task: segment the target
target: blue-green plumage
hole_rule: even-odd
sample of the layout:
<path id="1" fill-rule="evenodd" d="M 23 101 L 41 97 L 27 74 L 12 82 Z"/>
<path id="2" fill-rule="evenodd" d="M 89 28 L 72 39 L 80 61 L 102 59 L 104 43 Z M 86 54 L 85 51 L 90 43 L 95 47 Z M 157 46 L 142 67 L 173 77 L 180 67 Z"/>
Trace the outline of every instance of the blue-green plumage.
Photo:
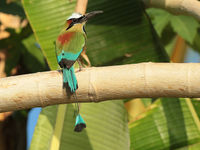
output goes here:
<path id="1" fill-rule="evenodd" d="M 76 77 L 74 72 L 74 68 L 73 65 L 70 69 L 64 68 L 63 71 L 63 80 L 64 84 L 68 84 L 69 88 L 70 86 L 70 90 L 73 94 L 75 92 L 78 87 L 78 85 Z"/>
<path id="2" fill-rule="evenodd" d="M 69 89 L 70 89 L 71 93 L 75 93 L 78 87 L 77 79 L 76 78 L 73 65 L 76 61 L 82 52 L 85 46 L 86 36 L 85 29 L 84 31 L 84 26 L 88 19 L 96 15 L 97 14 L 102 13 L 102 11 L 96 11 L 82 15 L 77 13 L 73 13 L 66 21 L 65 25 L 58 37 L 56 41 L 56 51 L 57 59 L 58 63 L 63 70 L 63 81 L 64 85 L 68 85 Z M 82 117 L 80 116 L 79 111 L 79 106 L 76 108 L 78 108 L 75 127 L 74 131 L 78 132 L 82 131 L 82 129 L 86 128 L 86 125 Z"/>
<path id="3" fill-rule="evenodd" d="M 86 124 L 84 120 L 83 119 L 79 113 L 76 117 L 75 127 L 74 131 L 79 132 L 81 132 L 85 127 L 86 129 Z"/>
<path id="4" fill-rule="evenodd" d="M 82 123 L 83 124 L 85 124 L 85 122 L 81 116 L 80 115 L 80 114 L 76 116 L 76 119 L 75 126 Z"/>
<path id="5" fill-rule="evenodd" d="M 76 61 L 79 56 L 81 53 L 83 49 L 83 47 L 79 52 L 74 54 L 75 53 L 69 52 L 65 52 L 63 49 L 61 54 L 57 56 L 58 64 L 62 59 L 73 60 L 71 61 Z"/>
<path id="6" fill-rule="evenodd" d="M 62 66 L 63 70 L 63 80 L 64 84 L 68 84 L 69 87 L 71 92 L 73 93 L 77 90 L 78 86 L 77 80 L 75 75 L 74 68 L 73 66 L 70 66 L 72 64 L 69 63 L 74 63 L 77 59 L 81 53 L 83 49 L 81 49 L 78 53 L 74 54 L 70 52 L 65 52 L 63 49 L 61 53 L 61 55 L 60 53 L 57 57 L 58 63 Z M 68 63 L 69 65 L 69 66 L 67 66 Z"/>

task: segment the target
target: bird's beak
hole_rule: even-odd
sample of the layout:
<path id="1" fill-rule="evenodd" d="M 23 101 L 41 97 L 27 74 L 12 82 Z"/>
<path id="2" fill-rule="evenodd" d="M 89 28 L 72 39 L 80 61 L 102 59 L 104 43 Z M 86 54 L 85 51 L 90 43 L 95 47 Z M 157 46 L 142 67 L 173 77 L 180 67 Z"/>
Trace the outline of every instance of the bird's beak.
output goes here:
<path id="1" fill-rule="evenodd" d="M 100 14 L 104 12 L 102 11 L 95 11 L 87 13 L 82 17 L 81 22 L 84 22 L 89 21 L 87 20 L 97 15 L 98 14 Z"/>
<path id="2" fill-rule="evenodd" d="M 95 11 L 88 13 L 79 18 L 75 20 L 73 20 L 75 21 L 71 23 L 66 30 L 70 29 L 74 24 L 81 23 L 89 21 L 87 20 L 89 19 L 95 16 L 95 15 L 103 13 L 103 11 Z"/>

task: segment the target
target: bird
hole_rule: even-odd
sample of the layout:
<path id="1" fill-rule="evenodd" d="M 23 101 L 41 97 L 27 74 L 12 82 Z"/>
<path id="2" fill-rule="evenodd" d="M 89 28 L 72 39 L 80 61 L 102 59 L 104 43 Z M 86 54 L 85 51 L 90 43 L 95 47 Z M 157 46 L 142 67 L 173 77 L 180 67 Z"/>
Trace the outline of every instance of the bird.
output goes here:
<path id="1" fill-rule="evenodd" d="M 56 41 L 55 44 L 55 48 L 57 59 L 57 61 L 59 65 L 62 69 L 63 75 L 63 87 L 68 87 L 71 94 L 75 93 L 78 88 L 78 83 L 76 78 L 74 69 L 73 65 L 77 60 L 86 47 L 86 40 L 87 38 L 85 29 L 85 25 L 88 20 L 89 19 L 97 15 L 98 14 L 103 13 L 103 11 L 92 11 L 83 15 L 79 13 L 72 13 L 72 14 L 66 21 L 63 28 L 58 36 Z M 76 118 L 75 127 L 74 131 L 77 132 L 81 132 L 85 127 L 86 129 L 86 124 L 85 122 L 79 113 L 79 105 Z"/>

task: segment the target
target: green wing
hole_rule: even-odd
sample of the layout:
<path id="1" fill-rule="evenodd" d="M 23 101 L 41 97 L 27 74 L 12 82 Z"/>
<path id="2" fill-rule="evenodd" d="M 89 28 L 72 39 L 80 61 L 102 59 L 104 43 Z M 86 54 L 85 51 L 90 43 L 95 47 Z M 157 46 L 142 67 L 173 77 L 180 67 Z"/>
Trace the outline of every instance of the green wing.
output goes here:
<path id="1" fill-rule="evenodd" d="M 59 35 L 57 40 L 56 43 L 56 51 L 58 56 L 63 51 L 70 53 L 76 54 L 80 52 L 81 50 L 82 52 L 82 50 L 85 45 L 86 38 L 84 34 L 85 33 L 79 32 L 66 32 L 64 33 Z"/>

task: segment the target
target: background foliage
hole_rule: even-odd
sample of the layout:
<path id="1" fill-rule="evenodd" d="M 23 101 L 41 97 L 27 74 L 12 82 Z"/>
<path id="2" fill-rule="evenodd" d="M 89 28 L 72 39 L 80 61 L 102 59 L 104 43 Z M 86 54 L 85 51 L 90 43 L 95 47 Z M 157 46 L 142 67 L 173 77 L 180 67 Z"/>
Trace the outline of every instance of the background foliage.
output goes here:
<path id="1" fill-rule="evenodd" d="M 87 123 L 87 129 L 79 134 L 73 132 L 74 121 L 73 112 L 73 105 L 61 105 L 44 108 L 39 117 L 30 149 L 56 149 L 53 136 L 56 136 L 61 149 L 109 149 L 132 149 L 136 150 L 183 149 L 198 149 L 200 138 L 199 109 L 200 105 L 198 100 L 168 98 L 156 99 L 148 99 L 126 100 L 125 105 L 129 113 L 128 118 L 123 101 L 109 101 L 96 104 L 81 104 L 81 112 Z M 139 0 L 129 1 L 118 0 L 114 1 L 106 0 L 89 0 L 87 11 L 98 10 L 103 10 L 104 14 L 100 15 L 88 22 L 86 29 L 88 37 L 87 44 L 87 54 L 90 59 L 93 66 L 101 66 L 134 63 L 149 61 L 160 62 L 166 62 L 173 53 L 177 35 L 181 36 L 188 45 L 198 51 L 200 50 L 199 39 L 199 22 L 188 16 L 175 16 L 163 10 L 150 8 L 145 12 L 143 4 Z M 7 76 L 12 75 L 35 72 L 58 68 L 55 55 L 53 42 L 56 38 L 65 20 L 74 10 L 76 2 L 75 0 L 68 1 L 64 0 L 44 0 L 46 1 L 34 0 L 12 1 L 11 2 L 4 0 L 0 2 L 0 20 L 1 24 L 0 43 L 0 53 L 5 56 L 6 63 L 4 72 Z M 4 19 L 3 15 L 10 15 L 15 18 L 15 27 L 12 20 Z M 23 112 L 19 112 L 18 118 L 14 115 L 10 116 L 19 119 L 19 115 L 26 120 L 26 116 Z M 138 111 L 132 112 L 134 106 L 140 106 Z M 167 49 L 167 54 L 164 50 Z"/>

